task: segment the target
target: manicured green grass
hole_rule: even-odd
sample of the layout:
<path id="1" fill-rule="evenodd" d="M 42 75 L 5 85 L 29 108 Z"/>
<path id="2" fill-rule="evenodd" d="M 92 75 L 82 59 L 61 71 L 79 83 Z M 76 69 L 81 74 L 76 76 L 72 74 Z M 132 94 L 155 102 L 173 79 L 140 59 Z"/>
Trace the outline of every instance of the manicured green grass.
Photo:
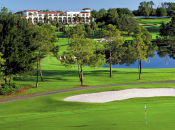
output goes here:
<path id="1" fill-rule="evenodd" d="M 133 88 L 144 88 L 175 87 L 174 83 L 164 83 L 160 84 L 131 85 L 122 86 L 118 86 L 76 91 L 63 93 L 28 99 L 5 103 L 0 103 L 0 128 L 4 130 L 18 130 L 31 129 L 36 130 L 40 129 L 71 130 L 83 129 L 86 130 L 94 129 L 98 130 L 115 129 L 148 130 L 162 129 L 163 130 L 167 129 L 169 130 L 174 129 L 174 118 L 175 114 L 174 109 L 175 105 L 174 101 L 175 97 L 160 97 L 140 98 L 136 98 L 119 101 L 115 101 L 106 103 L 92 103 L 70 102 L 62 101 L 66 97 L 79 94 L 88 93 L 119 90 Z M 17 76 L 13 78 L 14 82 L 18 83 L 29 89 L 23 93 L 9 96 L 10 97 L 32 94 L 57 90 L 72 88 L 77 87 L 80 83 L 78 76 L 78 70 L 77 66 L 70 68 L 66 68 L 55 58 L 46 57 L 41 61 L 42 67 L 43 77 L 46 82 L 39 82 L 39 87 L 35 89 L 36 81 L 36 76 L 23 79 Z M 84 67 L 84 84 L 90 86 L 111 84 L 134 83 L 142 82 L 174 80 L 175 74 L 175 69 L 143 69 L 141 76 L 143 80 L 138 80 L 138 69 L 114 68 L 112 78 L 109 77 L 109 68 L 96 68 Z M 145 26 L 151 33 L 155 37 L 158 33 L 158 25 L 154 26 Z M 67 38 L 60 38 L 56 45 L 63 45 L 68 43 Z M 144 103 L 147 103 L 147 109 L 148 125 L 145 124 L 145 118 Z M 59 54 L 60 55 L 66 50 L 67 46 L 61 46 Z M 95 33 L 95 39 L 99 38 L 99 32 L 98 29 Z M 126 37 L 126 40 L 132 40 L 131 37 Z M 63 36 L 61 31 L 58 36 Z M 147 23 L 151 23 L 151 21 L 147 21 Z M 160 23 L 159 19 L 157 23 Z M 57 31 L 55 35 L 58 35 Z"/>
<path id="2" fill-rule="evenodd" d="M 137 19 L 142 21 L 139 22 L 142 24 L 161 24 L 163 21 L 163 23 L 167 23 L 167 21 L 171 21 L 171 18 L 164 18 L 160 19 Z"/>
<path id="3" fill-rule="evenodd" d="M 72 88 L 76 87 L 81 84 L 79 80 L 78 73 L 78 68 L 75 64 L 75 67 L 70 68 L 66 68 L 62 63 L 55 58 L 51 58 L 47 57 L 41 61 L 43 76 L 45 82 L 41 82 L 39 76 L 39 87 L 35 89 L 36 79 L 36 75 L 34 75 L 34 78 L 30 77 L 25 79 L 21 79 L 20 77 L 15 77 L 13 78 L 14 82 L 22 84 L 25 87 L 33 87 L 23 93 L 19 94 L 15 96 L 24 95 L 38 93 L 57 90 Z M 113 76 L 114 77 L 110 78 L 110 72 L 109 68 L 95 68 L 85 67 L 83 68 L 84 74 L 84 85 L 94 86 L 95 85 L 113 84 L 132 83 L 144 82 L 174 80 L 175 74 L 175 70 L 174 68 L 170 69 L 144 69 L 144 67 L 142 72 L 143 72 L 141 76 L 143 80 L 138 80 L 138 69 L 117 68 L 113 68 Z M 13 97 L 11 96 L 13 95 L 9 96 L 7 97 Z M 5 97 L 0 97 L 0 98 L 4 98 Z M 28 84 L 28 86 L 25 85 Z"/>
<path id="4" fill-rule="evenodd" d="M 150 129 L 148 130 L 160 129 L 164 130 L 167 129 L 169 130 L 174 129 L 174 121 L 175 111 L 174 113 L 175 102 L 174 104 L 175 97 L 161 97 L 139 98 L 135 98 L 124 100 L 105 103 L 91 103 L 71 102 L 67 102 L 63 101 L 64 98 L 73 95 L 96 92 L 127 89 L 132 88 L 149 88 L 170 87 L 174 87 L 174 84 L 165 84 L 154 84 L 138 85 L 118 86 L 85 90 L 55 94 L 47 96 L 40 97 L 0 104 L 0 112 L 1 110 L 0 121 L 1 129 L 15 130 L 32 129 L 45 129 L 43 130 L 49 129 L 72 130 L 83 129 L 87 130 L 92 129 L 100 130 L 101 129 L 126 129 L 137 130 L 144 129 L 142 130 Z M 147 103 L 147 111 L 148 125 L 145 124 L 145 118 L 144 103 Z"/>
<path id="5" fill-rule="evenodd" d="M 31 77 L 24 79 L 19 78 L 21 77 L 14 77 L 14 82 L 16 82 L 22 84 L 25 88 L 29 87 L 30 89 L 25 92 L 21 94 L 18 94 L 17 96 L 44 92 L 58 90 L 70 88 L 73 88 L 80 84 L 80 82 L 78 76 L 78 70 L 77 66 L 76 66 L 72 68 L 67 68 L 62 65 L 60 61 L 59 61 L 55 58 L 51 58 L 46 57 L 46 58 L 42 60 L 41 65 L 42 63 L 42 67 L 43 77 L 46 82 L 39 82 L 39 88 L 35 88 L 36 80 L 36 76 L 35 74 L 33 78 Z M 85 67 L 84 70 L 84 84 L 87 85 L 91 86 L 95 85 L 114 84 L 130 83 L 141 82 L 157 81 L 168 80 L 174 80 L 174 69 L 143 69 L 143 74 L 140 76 L 144 79 L 142 80 L 138 80 L 138 69 L 122 69 L 114 68 L 113 71 L 113 78 L 109 78 L 109 68 L 95 68 Z M 57 45 L 64 45 L 68 43 L 68 39 L 66 38 L 59 38 L 59 42 L 55 43 Z M 158 26 L 154 27 L 144 26 L 149 29 L 150 32 L 154 33 L 154 30 L 158 31 Z M 61 46 L 59 50 L 59 55 L 62 55 L 63 51 L 65 51 L 68 46 Z M 95 34 L 98 35 L 95 37 L 98 37 L 99 31 L 97 30 Z M 131 37 L 127 37 L 126 40 L 133 40 L 128 38 L 130 38 Z M 5 97 L 0 97 L 0 98 L 4 98 Z"/>

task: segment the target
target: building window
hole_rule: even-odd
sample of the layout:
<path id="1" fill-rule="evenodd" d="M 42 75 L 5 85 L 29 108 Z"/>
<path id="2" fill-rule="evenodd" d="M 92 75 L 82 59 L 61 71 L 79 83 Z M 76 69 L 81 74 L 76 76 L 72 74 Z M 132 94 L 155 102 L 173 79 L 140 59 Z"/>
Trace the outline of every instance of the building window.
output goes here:
<path id="1" fill-rule="evenodd" d="M 49 14 L 49 16 L 52 16 L 52 14 Z"/>
<path id="2" fill-rule="evenodd" d="M 76 15 L 79 16 L 79 14 Z"/>
<path id="3" fill-rule="evenodd" d="M 76 14 L 73 14 L 73 16 L 76 16 Z"/>
<path id="4" fill-rule="evenodd" d="M 83 13 L 82 16 L 85 16 Z"/>
<path id="5" fill-rule="evenodd" d="M 70 14 L 67 15 L 70 16 Z"/>
<path id="6" fill-rule="evenodd" d="M 57 16 L 57 14 L 54 14 L 54 16 Z"/>
<path id="7" fill-rule="evenodd" d="M 34 16 L 37 16 L 37 14 L 38 13 L 34 12 Z"/>
<path id="8" fill-rule="evenodd" d="M 42 17 L 42 14 L 40 14 L 38 15 Z"/>
<path id="9" fill-rule="evenodd" d="M 67 16 L 67 14 L 64 14 L 64 16 Z"/>
<path id="10" fill-rule="evenodd" d="M 89 14 L 86 14 L 86 16 L 89 16 Z"/>

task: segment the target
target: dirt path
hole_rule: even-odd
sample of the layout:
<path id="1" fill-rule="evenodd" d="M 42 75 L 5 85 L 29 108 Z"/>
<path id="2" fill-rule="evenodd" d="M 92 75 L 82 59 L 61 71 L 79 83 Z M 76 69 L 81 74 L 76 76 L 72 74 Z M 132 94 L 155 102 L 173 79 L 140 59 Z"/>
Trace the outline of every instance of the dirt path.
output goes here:
<path id="1" fill-rule="evenodd" d="M 119 84 L 103 85 L 95 86 L 83 87 L 75 88 L 60 90 L 48 92 L 35 94 L 31 95 L 27 95 L 18 97 L 14 97 L 5 99 L 0 99 L 0 103 L 2 103 L 14 101 L 20 100 L 24 99 L 37 97 L 49 95 L 54 94 L 73 91 L 80 90 L 82 90 L 96 88 L 106 87 L 115 86 L 130 85 L 146 84 L 157 83 L 175 83 L 175 80 L 171 80 L 173 81 L 161 81 L 149 82 L 135 83 Z"/>

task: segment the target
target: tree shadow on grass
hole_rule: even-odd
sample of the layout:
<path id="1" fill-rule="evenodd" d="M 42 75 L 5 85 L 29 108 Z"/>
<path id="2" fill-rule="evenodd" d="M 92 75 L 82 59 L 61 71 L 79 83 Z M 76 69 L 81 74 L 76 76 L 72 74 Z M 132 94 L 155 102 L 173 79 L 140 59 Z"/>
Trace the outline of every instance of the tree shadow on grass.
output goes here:
<path id="1" fill-rule="evenodd" d="M 63 81 L 69 81 L 74 82 L 74 79 L 77 78 L 78 80 L 78 76 L 79 74 L 77 69 L 77 71 L 75 70 L 42 70 L 43 79 L 46 81 L 54 80 Z M 84 77 L 89 76 L 108 76 L 110 73 L 110 69 L 108 70 L 99 70 L 89 71 L 84 70 L 83 72 Z M 13 77 L 13 80 L 16 81 L 31 81 L 35 82 L 36 80 L 36 75 L 35 73 L 34 77 L 23 78 L 21 77 Z M 127 71 L 127 72 L 120 71 L 116 70 L 113 70 L 112 73 L 119 74 L 119 75 L 122 74 L 130 74 L 130 75 L 134 74 L 138 74 L 138 71 L 132 72 Z M 148 74 L 148 73 L 152 74 L 154 73 L 154 74 L 158 73 L 156 74 L 163 73 L 173 73 L 175 72 L 146 72 L 142 71 L 142 74 Z M 40 83 L 40 74 L 38 78 L 39 80 Z"/>
<path id="2" fill-rule="evenodd" d="M 78 126 L 66 126 L 69 127 L 85 127 L 89 125 L 80 125 Z"/>

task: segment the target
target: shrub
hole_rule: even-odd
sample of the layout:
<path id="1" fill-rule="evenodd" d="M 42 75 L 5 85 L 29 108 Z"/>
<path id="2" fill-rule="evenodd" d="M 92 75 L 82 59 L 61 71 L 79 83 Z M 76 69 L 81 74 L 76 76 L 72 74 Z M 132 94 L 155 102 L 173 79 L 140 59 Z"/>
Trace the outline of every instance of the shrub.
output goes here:
<path id="1" fill-rule="evenodd" d="M 13 83 L 9 84 L 2 84 L 2 87 L 0 89 L 0 95 L 4 95 L 14 93 L 12 92 L 19 91 L 21 88 L 22 87 L 18 84 Z"/>

